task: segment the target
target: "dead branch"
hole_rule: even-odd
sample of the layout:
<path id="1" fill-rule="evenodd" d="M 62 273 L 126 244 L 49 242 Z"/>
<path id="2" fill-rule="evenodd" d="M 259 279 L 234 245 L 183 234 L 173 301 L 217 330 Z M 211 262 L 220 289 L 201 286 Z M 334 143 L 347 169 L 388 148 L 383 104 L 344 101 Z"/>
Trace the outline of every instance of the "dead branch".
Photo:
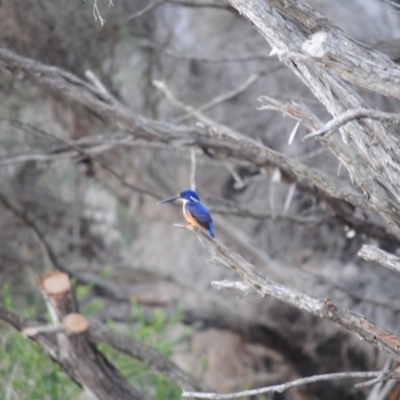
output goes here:
<path id="1" fill-rule="evenodd" d="M 63 366 L 73 378 L 77 382 L 82 386 L 85 392 L 93 394 L 97 399 L 143 399 L 142 395 L 125 380 L 120 373 L 90 342 L 87 331 L 89 325 L 86 319 L 78 314 L 78 308 L 68 275 L 61 272 L 54 272 L 40 278 L 39 284 L 46 301 L 47 306 L 55 326 L 63 326 L 63 331 L 57 333 L 58 358 Z"/>
<path id="2" fill-rule="evenodd" d="M 368 46 L 350 39 L 337 27 L 330 22 L 323 14 L 307 4 L 297 0 L 291 0 L 283 2 L 276 0 L 268 0 L 268 4 L 294 19 L 304 29 L 313 34 L 306 45 L 304 51 L 317 59 L 324 65 L 330 67 L 344 79 L 373 91 L 398 98 L 400 93 L 393 83 L 400 75 L 400 69 L 390 58 Z M 310 47 L 312 40 L 315 45 Z"/>
<path id="3" fill-rule="evenodd" d="M 389 113 L 376 110 L 368 109 L 357 109 L 355 110 L 348 110 L 344 113 L 337 117 L 331 120 L 327 123 L 321 128 L 311 133 L 306 135 L 302 140 L 307 140 L 325 134 L 329 135 L 347 123 L 356 119 L 361 119 L 366 118 L 378 120 L 382 122 L 388 122 L 394 124 L 400 124 L 400 114 Z"/>
<path id="4" fill-rule="evenodd" d="M 358 251 L 357 255 L 367 261 L 371 261 L 383 266 L 397 273 L 400 273 L 400 258 L 383 250 L 372 245 L 363 245 L 361 249 Z"/>
<path id="5" fill-rule="evenodd" d="M 194 390 L 208 391 L 207 387 L 202 383 L 182 370 L 166 357 L 155 349 L 143 343 L 134 340 L 121 333 L 112 330 L 107 327 L 96 320 L 90 318 L 90 324 L 84 331 L 88 328 L 88 333 L 91 340 L 96 343 L 106 343 L 116 350 L 139 360 L 150 367 L 154 371 L 164 375 L 186 390 Z M 62 331 L 64 327 L 56 327 L 53 325 L 40 325 L 39 321 L 29 320 L 22 317 L 0 305 L 0 320 L 9 324 L 15 329 L 25 334 L 29 339 L 38 343 L 56 362 L 60 363 L 57 357 L 59 352 L 56 342 L 54 334 Z M 79 315 L 79 319 L 83 322 L 81 314 L 69 314 L 69 318 Z M 71 323 L 66 319 L 67 326 Z"/>
<path id="6" fill-rule="evenodd" d="M 14 72 L 22 72 L 43 88 L 54 91 L 87 107 L 108 121 L 114 123 L 122 129 L 151 143 L 158 143 L 172 147 L 179 146 L 196 146 L 217 158 L 224 160 L 228 157 L 241 162 L 247 162 L 254 166 L 267 168 L 279 166 L 284 182 L 295 183 L 298 190 L 328 203 L 336 205 L 334 209 L 351 228 L 355 222 L 354 213 L 344 212 L 348 208 L 347 201 L 364 209 L 370 209 L 382 215 L 388 220 L 400 226 L 400 207 L 387 194 L 386 190 L 375 181 L 371 182 L 370 172 L 358 164 L 349 170 L 354 176 L 359 177 L 364 182 L 361 186 L 370 196 L 369 200 L 349 188 L 343 187 L 343 183 L 327 175 L 323 174 L 270 149 L 229 128 L 218 125 L 209 120 L 202 120 L 207 132 L 202 129 L 182 126 L 151 120 L 141 116 L 136 116 L 126 107 L 114 99 L 105 98 L 96 87 L 57 67 L 51 67 L 31 59 L 19 56 L 7 50 L 0 49 L 0 60 L 7 70 Z M 349 146 L 340 146 L 335 142 L 330 148 L 344 163 L 347 167 L 357 159 L 345 149 Z M 356 222 L 357 229 L 363 229 L 361 221 Z M 196 118 L 202 115 L 197 112 Z"/>
<path id="7" fill-rule="evenodd" d="M 186 7 L 201 8 L 213 8 L 219 10 L 233 11 L 230 7 L 225 5 L 221 3 L 206 1 L 201 2 L 197 1 L 179 0 L 155 0 L 136 12 L 127 17 L 126 22 L 130 22 L 131 21 L 142 17 L 149 12 L 153 10 L 159 6 L 166 4 L 173 4 L 182 6 Z"/>
<path id="8" fill-rule="evenodd" d="M 379 208 L 386 208 L 385 204 L 388 197 L 387 190 L 397 200 L 396 209 L 400 198 L 398 188 L 400 184 L 399 168 L 396 160 L 400 159 L 400 150 L 396 142 L 396 137 L 393 130 L 378 121 L 365 120 L 361 121 L 355 120 L 342 127 L 344 135 L 352 141 L 362 161 L 360 166 L 357 157 L 349 157 L 349 151 L 335 151 L 336 143 L 328 140 L 325 145 L 332 150 L 348 170 L 362 190 L 370 195 L 372 203 L 380 204 Z M 299 51 L 305 39 L 304 35 L 292 20 L 283 18 L 277 10 L 290 15 L 294 20 L 305 26 L 308 30 L 313 32 L 325 29 L 333 29 L 331 24 L 321 14 L 300 2 L 291 0 L 285 3 L 275 0 L 254 0 L 250 1 L 236 0 L 227 1 L 252 22 L 270 44 L 275 54 L 282 54 Z M 367 108 L 361 98 L 344 82 L 332 71 L 320 65 L 310 65 L 301 60 L 294 62 L 283 57 L 282 61 L 301 79 L 334 117 L 343 113 L 348 109 L 354 109 Z M 341 36 L 337 32 L 337 37 L 342 40 L 341 47 L 349 46 L 356 54 L 362 51 L 360 46 Z M 374 61 L 376 55 L 365 50 Z M 380 190 L 376 180 L 387 189 Z M 369 60 L 365 57 L 364 61 L 367 65 Z M 389 79 L 390 85 L 394 86 L 393 81 Z M 382 64 L 386 65 L 385 55 Z"/>
<path id="9" fill-rule="evenodd" d="M 198 238 L 211 252 L 213 263 L 227 268 L 234 271 L 242 279 L 251 286 L 254 292 L 263 297 L 267 295 L 323 319 L 333 322 L 339 326 L 355 334 L 362 339 L 399 360 L 400 358 L 400 338 L 382 329 L 364 317 L 351 311 L 336 305 L 331 299 L 322 300 L 311 296 L 305 293 L 295 290 L 272 281 L 260 273 L 253 265 L 249 263 L 239 255 L 216 240 L 211 238 L 203 230 L 197 229 L 188 229 L 195 233 Z M 249 288 L 245 290 L 248 292 Z"/>
<path id="10" fill-rule="evenodd" d="M 266 393 L 275 393 L 273 392 L 281 393 L 292 388 L 323 381 L 323 382 L 327 381 L 349 379 L 367 379 L 379 377 L 382 375 L 382 371 L 376 371 L 374 372 L 348 372 L 317 375 L 305 378 L 301 378 L 290 382 L 258 389 L 247 390 L 229 394 L 208 393 L 192 392 L 183 392 L 182 397 L 190 397 L 206 399 L 213 399 L 217 400 L 232 399 L 248 396 L 254 396 Z M 388 379 L 394 379 L 399 376 L 396 374 L 389 373 L 381 377 L 380 381 L 384 381 Z"/>
<path id="11" fill-rule="evenodd" d="M 236 88 L 224 93 L 217 96 L 203 105 L 199 106 L 197 110 L 200 112 L 204 112 L 215 107 L 220 104 L 229 100 L 231 100 L 241 94 L 260 79 L 267 74 L 273 73 L 273 72 L 278 69 L 282 67 L 280 65 L 273 68 L 257 72 L 252 74 L 243 82 Z M 175 123 L 181 123 L 187 121 L 190 117 L 190 115 L 186 114 L 179 117 L 174 120 Z"/>

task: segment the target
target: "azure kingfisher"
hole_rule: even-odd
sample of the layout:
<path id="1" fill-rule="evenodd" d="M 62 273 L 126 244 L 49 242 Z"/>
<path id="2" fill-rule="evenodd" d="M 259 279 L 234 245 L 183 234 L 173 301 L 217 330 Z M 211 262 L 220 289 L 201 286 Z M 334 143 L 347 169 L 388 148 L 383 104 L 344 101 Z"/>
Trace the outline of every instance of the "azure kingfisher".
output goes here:
<path id="1" fill-rule="evenodd" d="M 164 203 L 171 202 L 177 200 L 182 201 L 183 205 L 183 214 L 184 218 L 188 221 L 191 226 L 197 226 L 207 230 L 211 237 L 214 237 L 214 231 L 213 222 L 208 210 L 200 201 L 199 195 L 195 191 L 191 190 L 183 190 L 175 196 L 170 198 L 164 199 L 158 203 Z"/>

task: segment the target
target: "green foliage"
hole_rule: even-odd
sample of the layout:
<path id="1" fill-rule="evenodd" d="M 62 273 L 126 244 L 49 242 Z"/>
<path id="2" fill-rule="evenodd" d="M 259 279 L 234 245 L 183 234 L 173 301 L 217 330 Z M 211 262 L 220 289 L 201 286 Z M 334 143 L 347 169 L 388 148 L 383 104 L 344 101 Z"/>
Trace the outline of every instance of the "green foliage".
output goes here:
<path id="1" fill-rule="evenodd" d="M 76 399 L 80 391 L 78 387 L 70 381 L 68 377 L 58 365 L 52 362 L 50 358 L 44 353 L 38 345 L 28 340 L 19 333 L 13 332 L 6 326 L 0 324 L 0 385 L 1 389 L 0 399 L 7 398 L 11 399 L 30 400 Z"/>
<path id="2" fill-rule="evenodd" d="M 59 365 L 53 362 L 40 346 L 22 336 L 19 332 L 15 332 L 12 328 L 0 323 L 0 399 L 39 400 L 61 400 L 76 399 L 82 390 L 72 382 Z M 181 389 L 164 377 L 155 373 L 138 361 L 127 356 L 117 352 L 105 344 L 100 344 L 98 347 L 132 384 L 141 389 L 146 399 L 167 400 L 181 399 Z M 153 346 L 167 356 L 171 355 L 175 347 L 188 334 L 188 330 L 176 339 L 166 339 L 166 331 L 174 326 L 179 320 L 179 315 L 167 318 L 162 308 L 155 310 L 152 316 L 146 318 L 145 312 L 133 301 L 132 323 L 121 328 L 124 334 Z M 87 316 L 98 310 L 103 305 L 98 299 L 94 299 L 85 306 L 84 312 Z M 2 292 L 2 304 L 8 307 L 13 308 L 8 286 L 4 286 Z M 89 288 L 80 286 L 77 291 L 78 297 L 82 299 L 89 294 Z M 32 315 L 32 308 L 20 311 L 24 315 Z M 114 325 L 110 321 L 108 325 Z"/>

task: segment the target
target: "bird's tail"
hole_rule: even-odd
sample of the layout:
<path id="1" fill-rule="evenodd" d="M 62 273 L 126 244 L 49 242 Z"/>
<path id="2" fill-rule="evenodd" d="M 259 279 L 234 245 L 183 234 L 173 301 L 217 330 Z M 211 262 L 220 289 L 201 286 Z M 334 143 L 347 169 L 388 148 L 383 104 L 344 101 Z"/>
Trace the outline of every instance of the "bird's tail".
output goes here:
<path id="1" fill-rule="evenodd" d="M 208 228 L 208 229 L 210 236 L 214 238 L 215 234 L 214 236 L 214 228 L 212 220 L 210 223 L 209 221 Z"/>

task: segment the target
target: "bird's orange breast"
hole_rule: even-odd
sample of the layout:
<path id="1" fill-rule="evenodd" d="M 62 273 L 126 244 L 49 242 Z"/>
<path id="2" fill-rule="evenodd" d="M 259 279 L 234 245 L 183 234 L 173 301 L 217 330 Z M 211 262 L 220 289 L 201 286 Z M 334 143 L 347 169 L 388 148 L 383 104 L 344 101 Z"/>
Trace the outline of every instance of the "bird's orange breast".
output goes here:
<path id="1" fill-rule="evenodd" d="M 196 226 L 201 227 L 201 226 L 191 214 L 187 211 L 185 207 L 183 207 L 183 214 L 186 220 L 192 225 Z"/>

